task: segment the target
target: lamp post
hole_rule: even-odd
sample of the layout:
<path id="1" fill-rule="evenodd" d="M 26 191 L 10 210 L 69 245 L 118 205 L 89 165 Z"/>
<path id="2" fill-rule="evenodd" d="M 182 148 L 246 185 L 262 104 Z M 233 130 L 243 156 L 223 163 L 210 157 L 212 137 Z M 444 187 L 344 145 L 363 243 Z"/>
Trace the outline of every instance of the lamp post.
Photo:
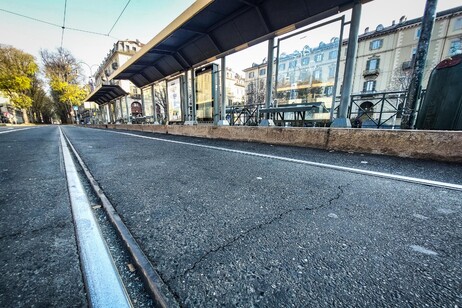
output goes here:
<path id="1" fill-rule="evenodd" d="M 93 80 L 94 74 L 92 68 L 96 66 L 97 67 L 99 66 L 96 64 L 89 65 L 89 64 L 83 61 L 81 61 L 77 63 L 78 65 L 83 64 L 87 67 L 88 67 L 90 74 L 88 80 L 88 84 L 90 88 L 90 94 L 94 89 L 94 84 Z M 90 119 L 90 123 L 93 124 L 94 124 L 93 113 L 93 103 L 90 103 L 90 114 L 89 112 Z M 86 73 L 85 76 L 87 76 Z"/>

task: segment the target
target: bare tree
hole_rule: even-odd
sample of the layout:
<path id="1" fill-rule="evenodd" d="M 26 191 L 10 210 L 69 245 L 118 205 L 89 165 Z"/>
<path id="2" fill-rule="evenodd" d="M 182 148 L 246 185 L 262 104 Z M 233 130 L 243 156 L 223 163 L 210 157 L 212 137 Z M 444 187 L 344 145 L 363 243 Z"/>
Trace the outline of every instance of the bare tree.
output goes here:
<path id="1" fill-rule="evenodd" d="M 412 74 L 412 69 L 403 69 L 399 67 L 394 70 L 388 87 L 388 91 L 407 91 L 409 88 L 411 80 Z"/>
<path id="2" fill-rule="evenodd" d="M 56 52 L 52 52 L 47 50 L 41 50 L 40 52 L 46 76 L 49 81 L 52 97 L 57 111 L 61 119 L 62 123 L 68 123 L 72 122 L 71 114 L 73 105 L 80 105 L 83 100 L 88 93 L 87 89 L 86 89 L 80 85 L 82 73 L 82 69 L 78 62 L 70 52 L 62 48 L 57 48 Z"/>
<path id="3" fill-rule="evenodd" d="M 159 114 L 164 114 L 164 116 L 168 114 L 167 94 L 167 90 L 166 86 L 161 84 L 161 85 L 154 87 L 154 99 L 156 106 L 154 113 L 155 113 L 156 117 L 157 118 Z"/>

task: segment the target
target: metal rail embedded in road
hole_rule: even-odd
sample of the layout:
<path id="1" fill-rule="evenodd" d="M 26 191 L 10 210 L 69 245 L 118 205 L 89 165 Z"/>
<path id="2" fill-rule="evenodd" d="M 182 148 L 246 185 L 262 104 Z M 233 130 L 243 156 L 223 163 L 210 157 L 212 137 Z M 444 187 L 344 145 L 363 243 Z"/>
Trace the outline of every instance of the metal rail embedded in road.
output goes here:
<path id="1" fill-rule="evenodd" d="M 172 299 L 172 296 L 168 297 L 161 290 L 164 283 L 140 247 L 130 232 L 97 182 L 94 178 L 76 150 L 68 138 L 61 132 L 62 136 L 67 140 L 69 146 L 84 172 L 93 189 L 100 199 L 108 217 L 134 261 L 135 265 L 139 270 L 140 274 L 152 297 L 158 307 L 171 307 L 179 305 Z"/>
<path id="2" fill-rule="evenodd" d="M 78 175 L 66 142 L 60 128 L 60 134 L 61 146 L 65 167 L 72 212 L 75 223 L 76 234 L 84 278 L 89 300 L 92 307 L 132 307 L 130 300 L 109 252 L 95 218 L 91 210 L 90 204 Z"/>

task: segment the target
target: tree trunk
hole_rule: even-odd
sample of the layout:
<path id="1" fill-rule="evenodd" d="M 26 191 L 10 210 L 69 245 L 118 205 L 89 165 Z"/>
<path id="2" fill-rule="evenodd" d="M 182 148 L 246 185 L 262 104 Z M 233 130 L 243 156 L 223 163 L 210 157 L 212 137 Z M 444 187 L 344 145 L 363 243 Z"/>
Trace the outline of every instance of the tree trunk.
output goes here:
<path id="1" fill-rule="evenodd" d="M 25 124 L 29 124 L 29 118 L 28 114 L 27 109 L 21 109 L 23 116 L 24 125 Z"/>

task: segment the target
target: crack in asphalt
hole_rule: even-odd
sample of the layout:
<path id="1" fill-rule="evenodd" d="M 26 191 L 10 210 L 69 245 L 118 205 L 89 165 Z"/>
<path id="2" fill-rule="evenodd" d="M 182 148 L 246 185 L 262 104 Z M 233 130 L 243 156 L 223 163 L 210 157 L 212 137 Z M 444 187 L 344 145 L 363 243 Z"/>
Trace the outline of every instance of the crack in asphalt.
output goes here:
<path id="1" fill-rule="evenodd" d="M 309 207 L 299 208 L 295 208 L 289 209 L 281 213 L 269 220 L 265 222 L 259 224 L 243 232 L 229 241 L 220 246 L 208 251 L 197 260 L 191 267 L 186 269 L 182 274 L 175 276 L 165 281 L 169 283 L 173 280 L 183 277 L 195 269 L 197 265 L 207 258 L 209 255 L 225 249 L 246 236 L 250 233 L 258 229 L 261 229 L 275 222 L 281 220 L 285 216 L 294 212 L 301 211 L 314 211 L 332 205 L 333 202 L 339 199 L 344 193 L 344 187 L 347 187 L 347 185 L 343 186 L 341 185 L 337 187 L 339 191 L 336 196 L 328 200 L 328 202 L 322 204 L 316 207 L 311 208 Z"/>

